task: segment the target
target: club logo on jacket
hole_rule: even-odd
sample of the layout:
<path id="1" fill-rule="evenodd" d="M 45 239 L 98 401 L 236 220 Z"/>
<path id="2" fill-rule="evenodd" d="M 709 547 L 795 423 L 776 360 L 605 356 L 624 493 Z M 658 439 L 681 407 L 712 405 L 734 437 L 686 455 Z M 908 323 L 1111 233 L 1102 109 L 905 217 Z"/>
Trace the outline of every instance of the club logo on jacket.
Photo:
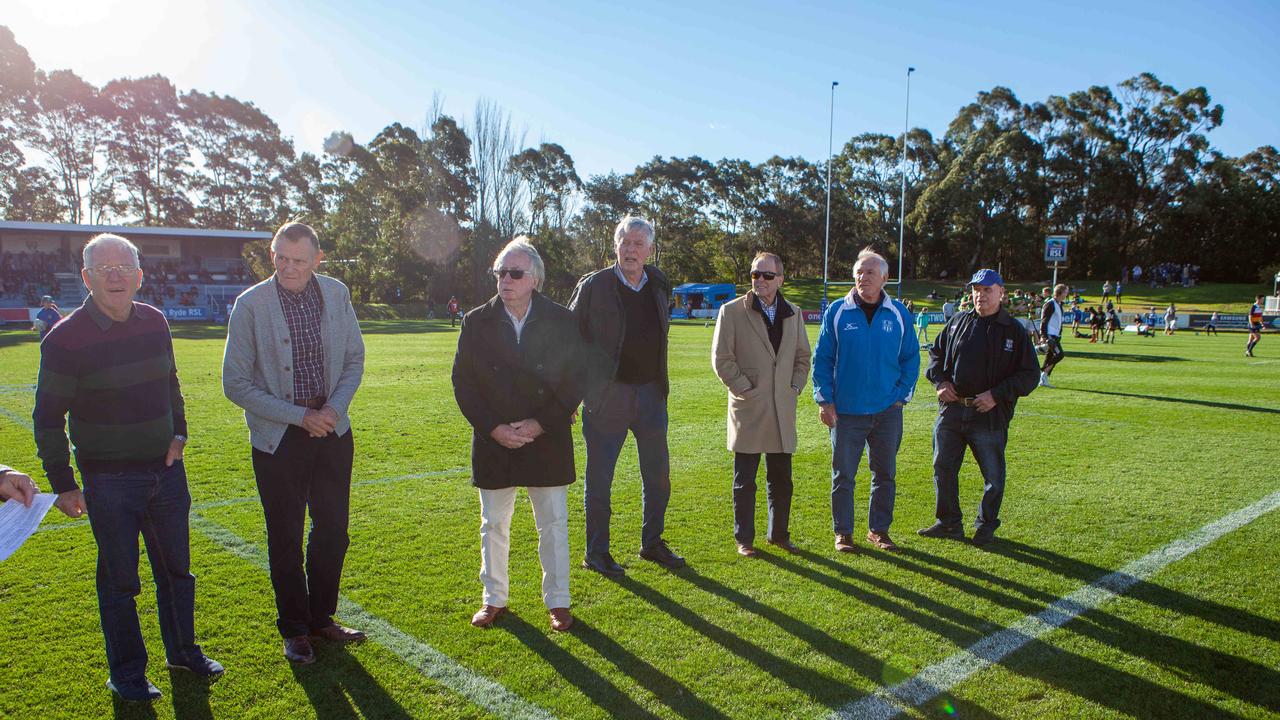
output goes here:
<path id="1" fill-rule="evenodd" d="M 1014 343 L 1013 339 L 1006 339 L 1004 351 L 1008 352 L 1012 352 L 1014 348 Z"/>
<path id="2" fill-rule="evenodd" d="M 883 329 L 887 334 L 893 332 L 894 327 L 892 321 L 888 320 L 884 320 L 882 325 Z"/>
<path id="3" fill-rule="evenodd" d="M 851 322 L 849 322 L 844 326 L 843 330 L 846 331 L 854 330 L 855 328 L 855 323 Z"/>

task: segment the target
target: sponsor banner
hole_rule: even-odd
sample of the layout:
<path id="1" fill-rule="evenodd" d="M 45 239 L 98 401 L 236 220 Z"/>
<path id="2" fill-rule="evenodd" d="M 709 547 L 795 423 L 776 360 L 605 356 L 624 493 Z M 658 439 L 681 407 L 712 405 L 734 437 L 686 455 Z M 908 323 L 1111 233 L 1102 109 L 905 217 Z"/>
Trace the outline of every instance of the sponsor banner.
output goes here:
<path id="1" fill-rule="evenodd" d="M 687 309 L 681 307 L 677 307 L 672 310 L 670 315 L 671 319 L 688 319 L 689 315 Z"/>
<path id="2" fill-rule="evenodd" d="M 1249 327 L 1248 314 L 1231 314 L 1219 313 L 1216 328 L 1221 329 L 1247 330 Z M 1206 326 L 1212 314 L 1190 314 L 1190 327 L 1197 329 Z M 1263 327 L 1280 329 L 1280 316 L 1263 314 Z"/>
<path id="3" fill-rule="evenodd" d="M 814 324 L 821 323 L 823 312 L 820 310 L 802 310 L 801 314 L 803 318 L 803 322 L 807 324 L 814 323 Z"/>
<path id="4" fill-rule="evenodd" d="M 191 307 L 166 307 L 162 310 L 169 321 L 210 321 L 211 315 L 207 307 L 199 306 Z"/>
<path id="5" fill-rule="evenodd" d="M 0 308 L 0 323 L 21 323 L 30 324 L 34 318 L 34 314 L 39 308 L 32 309 L 26 308 Z"/>

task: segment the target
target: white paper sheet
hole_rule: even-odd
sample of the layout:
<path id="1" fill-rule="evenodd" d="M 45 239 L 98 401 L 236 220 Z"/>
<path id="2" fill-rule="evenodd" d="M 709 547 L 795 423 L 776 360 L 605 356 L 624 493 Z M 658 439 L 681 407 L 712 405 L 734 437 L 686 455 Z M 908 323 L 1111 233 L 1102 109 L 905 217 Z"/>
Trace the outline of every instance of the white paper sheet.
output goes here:
<path id="1" fill-rule="evenodd" d="M 21 502 L 10 499 L 0 506 L 0 561 L 7 559 L 34 533 L 57 498 L 57 494 L 47 493 L 40 493 L 34 496 L 31 508 L 24 507 Z"/>

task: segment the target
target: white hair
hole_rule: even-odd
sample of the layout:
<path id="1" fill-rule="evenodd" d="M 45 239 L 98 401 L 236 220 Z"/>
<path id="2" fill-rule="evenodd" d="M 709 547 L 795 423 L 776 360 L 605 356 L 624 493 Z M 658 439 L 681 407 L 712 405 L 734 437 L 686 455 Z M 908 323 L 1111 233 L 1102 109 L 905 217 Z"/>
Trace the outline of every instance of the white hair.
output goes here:
<path id="1" fill-rule="evenodd" d="M 545 279 L 545 268 L 540 255 L 528 236 L 521 235 L 516 237 L 504 246 L 495 259 L 494 269 L 498 269 L 501 259 L 511 252 L 521 252 L 529 258 L 531 265 L 531 271 L 536 281 L 535 287 L 539 292 L 542 290 Z"/>
<path id="2" fill-rule="evenodd" d="M 630 232 L 637 229 L 643 229 L 646 233 L 648 246 L 653 246 L 655 235 L 655 230 L 653 225 L 647 220 L 638 216 L 625 216 L 618 224 L 615 229 L 614 236 L 614 241 L 615 247 L 620 245 L 625 235 Z"/>
<path id="3" fill-rule="evenodd" d="M 129 240 L 121 236 L 110 233 L 102 233 L 93 237 L 83 246 L 82 253 L 83 267 L 88 268 L 92 267 L 91 255 L 97 247 L 108 244 L 122 246 L 131 252 L 135 266 L 140 266 L 140 257 L 138 248 Z"/>
<path id="4" fill-rule="evenodd" d="M 881 272 L 887 279 L 889 271 L 888 261 L 881 255 L 870 248 L 865 248 L 859 253 L 855 262 L 855 267 L 865 259 L 869 258 L 873 258 L 879 261 Z"/>

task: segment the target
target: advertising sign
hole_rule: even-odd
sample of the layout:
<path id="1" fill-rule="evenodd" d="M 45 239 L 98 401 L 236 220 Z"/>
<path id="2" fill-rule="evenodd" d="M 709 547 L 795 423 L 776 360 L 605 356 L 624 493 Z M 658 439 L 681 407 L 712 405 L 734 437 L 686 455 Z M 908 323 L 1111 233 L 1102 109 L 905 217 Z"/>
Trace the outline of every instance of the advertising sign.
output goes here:
<path id="1" fill-rule="evenodd" d="M 1066 264 L 1068 259 L 1068 248 L 1069 236 L 1065 235 L 1052 235 L 1045 238 L 1045 246 L 1044 259 L 1046 263 L 1053 263 Z"/>
<path id="2" fill-rule="evenodd" d="M 209 321 L 211 318 L 208 307 L 198 306 L 190 307 L 165 307 L 163 310 L 166 317 L 169 321 Z"/>

